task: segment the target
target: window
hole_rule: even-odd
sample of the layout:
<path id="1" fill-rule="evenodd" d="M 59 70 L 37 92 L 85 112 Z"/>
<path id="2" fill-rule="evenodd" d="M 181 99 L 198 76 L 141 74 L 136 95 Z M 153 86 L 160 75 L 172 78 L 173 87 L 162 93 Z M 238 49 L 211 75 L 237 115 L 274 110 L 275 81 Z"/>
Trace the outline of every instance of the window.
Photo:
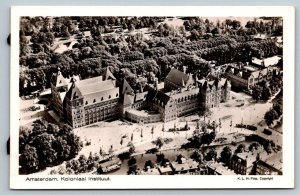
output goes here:
<path id="1" fill-rule="evenodd" d="M 111 99 L 111 95 L 110 94 L 108 98 Z"/>
<path id="2" fill-rule="evenodd" d="M 101 101 L 105 100 L 103 99 L 105 98 L 101 97 Z"/>
<path id="3" fill-rule="evenodd" d="M 87 106 L 88 102 L 87 100 L 85 104 L 86 104 Z"/>
<path id="4" fill-rule="evenodd" d="M 94 99 L 93 102 L 94 104 L 96 101 L 96 99 Z"/>
<path id="5" fill-rule="evenodd" d="M 117 92 L 116 96 L 117 98 L 119 94 Z"/>

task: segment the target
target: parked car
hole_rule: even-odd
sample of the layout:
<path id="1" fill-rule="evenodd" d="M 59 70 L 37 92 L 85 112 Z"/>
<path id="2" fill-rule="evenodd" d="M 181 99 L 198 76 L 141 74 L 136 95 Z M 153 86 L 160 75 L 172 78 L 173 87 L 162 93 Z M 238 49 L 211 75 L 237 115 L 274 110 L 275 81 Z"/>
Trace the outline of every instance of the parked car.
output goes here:
<path id="1" fill-rule="evenodd" d="M 272 131 L 269 129 L 264 129 L 263 133 L 267 135 L 272 135 Z"/>
<path id="2" fill-rule="evenodd" d="M 148 150 L 147 149 L 146 154 L 154 154 L 158 152 L 158 149 L 156 148 L 152 148 Z"/>
<path id="3" fill-rule="evenodd" d="M 257 127 L 253 125 L 247 125 L 247 127 L 246 128 L 250 130 L 255 131 L 257 130 Z"/>

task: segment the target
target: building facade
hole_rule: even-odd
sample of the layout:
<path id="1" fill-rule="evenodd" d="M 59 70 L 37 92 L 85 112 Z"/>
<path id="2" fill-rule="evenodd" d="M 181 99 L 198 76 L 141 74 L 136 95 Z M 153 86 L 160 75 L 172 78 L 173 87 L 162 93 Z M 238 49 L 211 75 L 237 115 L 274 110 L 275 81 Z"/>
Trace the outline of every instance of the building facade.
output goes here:
<path id="1" fill-rule="evenodd" d="M 236 66 L 232 65 L 228 65 L 225 71 L 225 77 L 232 82 L 231 83 L 231 84 L 233 88 L 239 89 L 248 90 L 255 86 L 259 83 L 265 81 L 270 81 L 273 77 L 274 75 L 278 74 L 279 71 L 277 67 L 273 66 L 269 66 L 261 68 L 258 68 L 254 66 L 249 65 L 243 66 L 245 65 Z"/>
<path id="2" fill-rule="evenodd" d="M 134 91 L 125 78 L 122 83 L 117 86 L 115 76 L 106 68 L 102 76 L 81 80 L 75 77 L 67 80 L 58 72 L 53 79 L 53 83 L 51 87 L 53 98 L 53 108 L 60 116 L 64 116 L 65 120 L 73 127 L 75 128 L 118 117 L 127 118 L 129 121 L 141 123 L 149 123 L 161 121 L 167 122 L 174 120 L 178 117 L 185 116 L 197 112 L 206 108 L 212 108 L 229 99 L 231 85 L 227 79 L 201 80 L 194 79 L 191 74 L 186 74 L 176 69 L 172 69 L 168 75 L 164 83 L 165 88 L 159 88 L 158 81 L 153 85 L 148 85 L 144 86 L 138 91 Z"/>
<path id="3" fill-rule="evenodd" d="M 61 73 L 59 68 L 58 67 L 58 72 L 52 75 L 50 83 L 51 87 L 52 101 L 52 106 L 58 115 L 58 116 L 62 117 L 64 113 L 63 112 L 63 103 L 66 93 L 69 89 L 71 85 L 71 79 L 65 78 Z M 74 76 L 73 79 L 80 80 L 78 76 Z"/>
<path id="4" fill-rule="evenodd" d="M 118 117 L 119 112 L 118 105 L 120 96 L 118 87 L 116 87 L 116 81 L 114 77 L 109 77 L 99 76 L 93 78 L 77 81 L 74 79 L 72 80 L 72 84 L 69 90 L 66 94 L 63 104 L 64 111 L 64 115 L 66 120 L 71 126 L 75 128 L 95 123 L 101 121 Z M 104 80 L 106 78 L 109 80 Z"/>

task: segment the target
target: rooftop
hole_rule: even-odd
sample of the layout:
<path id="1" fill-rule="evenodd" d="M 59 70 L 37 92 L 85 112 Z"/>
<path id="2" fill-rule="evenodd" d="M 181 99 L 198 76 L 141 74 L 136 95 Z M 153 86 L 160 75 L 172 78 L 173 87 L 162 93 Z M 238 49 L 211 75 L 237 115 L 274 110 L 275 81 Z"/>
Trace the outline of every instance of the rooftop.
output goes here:
<path id="1" fill-rule="evenodd" d="M 223 164 L 216 162 L 210 162 L 209 164 L 208 162 L 208 167 L 212 169 L 216 172 L 221 175 L 236 175 L 236 173 L 232 170 L 228 169 L 228 167 L 224 167 Z"/>
<path id="2" fill-rule="evenodd" d="M 263 59 L 253 58 L 252 59 L 252 63 L 257 65 L 266 67 L 271 66 L 278 64 L 279 60 L 283 58 L 279 56 L 273 56 L 271 57 Z"/>
<path id="3" fill-rule="evenodd" d="M 172 166 L 175 170 L 176 171 L 186 171 L 192 169 L 197 169 L 199 165 L 199 163 L 198 163 L 192 159 L 187 159 L 189 160 L 185 160 L 182 164 L 180 164 L 176 162 L 172 162 L 171 164 Z"/>
<path id="4" fill-rule="evenodd" d="M 160 173 L 158 169 L 156 168 L 149 168 L 147 171 L 143 170 L 140 172 L 140 175 L 160 175 Z"/>
<path id="5" fill-rule="evenodd" d="M 173 68 L 169 73 L 166 78 L 166 80 L 168 80 L 177 85 L 178 86 L 184 87 L 193 83 L 194 81 L 191 75 L 185 73 L 177 69 Z"/>

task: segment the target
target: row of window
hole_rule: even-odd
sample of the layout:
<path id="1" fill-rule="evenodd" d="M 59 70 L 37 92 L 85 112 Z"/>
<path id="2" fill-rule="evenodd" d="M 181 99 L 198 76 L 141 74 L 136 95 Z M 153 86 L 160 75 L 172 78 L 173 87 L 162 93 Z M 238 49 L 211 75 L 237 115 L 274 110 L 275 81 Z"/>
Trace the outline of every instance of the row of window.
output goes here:
<path id="1" fill-rule="evenodd" d="M 92 103 L 96 103 L 98 101 L 95 99 L 94 98 Z M 110 95 L 109 94 L 108 99 L 111 99 L 113 97 Z M 100 101 L 103 101 L 104 99 L 104 97 L 102 97 L 101 96 Z M 85 105 L 88 105 L 90 103 L 87 101 L 86 100 Z M 116 93 L 115 97 L 119 97 L 119 95 L 120 94 Z"/>
<path id="2" fill-rule="evenodd" d="M 88 106 L 85 106 L 84 109 L 87 110 L 91 110 L 95 111 L 95 109 L 98 109 L 98 111 L 100 107 L 101 109 L 105 107 L 105 106 L 110 107 L 115 106 L 117 104 L 117 100 L 111 100 L 111 101 L 100 103 Z"/>

